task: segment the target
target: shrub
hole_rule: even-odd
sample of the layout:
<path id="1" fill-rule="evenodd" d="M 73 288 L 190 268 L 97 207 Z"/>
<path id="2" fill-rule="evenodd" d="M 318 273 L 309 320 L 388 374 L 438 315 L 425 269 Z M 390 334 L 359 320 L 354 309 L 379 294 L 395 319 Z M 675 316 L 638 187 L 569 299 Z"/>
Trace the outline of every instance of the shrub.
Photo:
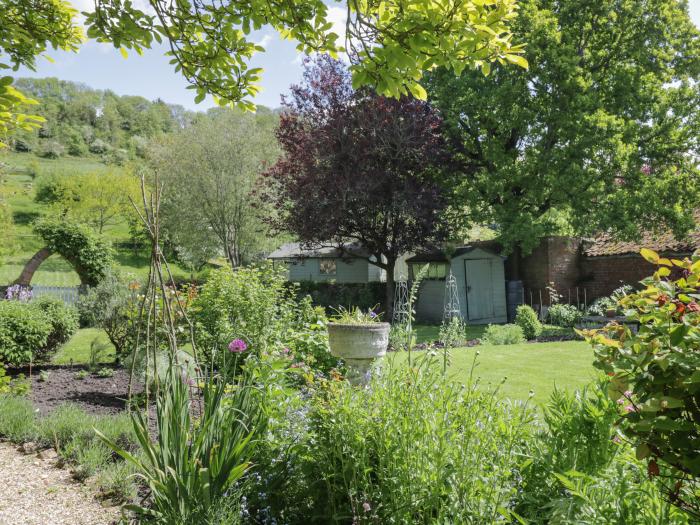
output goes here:
<path id="1" fill-rule="evenodd" d="M 526 340 L 521 327 L 513 324 L 506 324 L 504 325 L 489 325 L 485 331 L 482 340 L 482 344 L 497 345 L 506 345 L 524 343 Z"/>
<path id="2" fill-rule="evenodd" d="M 96 154 L 102 154 L 106 153 L 109 149 L 109 145 L 100 139 L 96 139 L 90 143 L 89 148 L 89 152 Z"/>
<path id="3" fill-rule="evenodd" d="M 20 443 L 33 440 L 36 436 L 36 418 L 34 410 L 30 401 L 24 398 L 10 395 L 0 395 L 0 437 L 7 439 L 15 443 Z"/>
<path id="4" fill-rule="evenodd" d="M 543 410 L 543 422 L 529 448 L 530 459 L 521 471 L 523 488 L 516 502 L 516 512 L 529 523 L 630 523 L 650 525 L 658 523 L 685 524 L 690 522 L 689 517 L 664 500 L 663 487 L 654 480 L 649 480 L 642 463 L 635 458 L 630 446 L 617 438 L 615 426 L 622 407 L 606 395 L 606 382 L 601 382 L 574 393 L 555 390 Z"/>
<path id="5" fill-rule="evenodd" d="M 555 303 L 550 306 L 547 313 L 547 316 L 550 323 L 556 326 L 565 327 L 573 327 L 581 321 L 582 315 L 581 311 L 576 307 L 577 306 L 559 303 Z"/>
<path id="6" fill-rule="evenodd" d="M 308 298 L 297 300 L 295 290 L 289 287 L 283 271 L 273 268 L 270 264 L 256 267 L 240 268 L 233 271 L 229 267 L 212 272 L 192 303 L 192 318 L 195 323 L 197 345 L 206 360 L 210 360 L 212 355 L 216 355 L 217 365 L 221 365 L 221 360 L 227 352 L 228 344 L 235 339 L 242 339 L 250 351 L 245 355 L 259 355 L 284 348 L 290 349 L 296 358 L 320 372 L 326 372 L 338 362 L 330 355 L 325 328 L 326 319 L 324 313 L 314 308 Z"/>
<path id="7" fill-rule="evenodd" d="M 39 156 L 44 158 L 51 159 L 57 159 L 61 157 L 65 153 L 65 149 L 63 145 L 59 142 L 54 140 L 50 140 L 43 143 L 41 147 L 39 152 Z"/>
<path id="8" fill-rule="evenodd" d="M 24 303 L 17 301 L 0 301 L 0 361 L 12 365 L 17 366 L 31 362 L 35 353 L 46 347 L 47 343 L 52 332 L 52 324 L 43 312 L 29 303 Z"/>
<path id="9" fill-rule="evenodd" d="M 521 328 L 526 339 L 530 340 L 535 339 L 542 333 L 542 326 L 535 311 L 529 305 L 518 305 L 516 314 L 515 323 Z"/>
<path id="10" fill-rule="evenodd" d="M 385 299 L 385 293 L 386 283 L 377 282 L 365 283 L 345 283 L 323 282 L 304 281 L 295 284 L 299 297 L 311 296 L 313 303 L 330 310 L 342 307 L 348 308 L 357 307 L 365 310 L 373 308 L 378 304 L 383 305 Z M 387 310 L 384 305 L 382 310 Z"/>
<path id="11" fill-rule="evenodd" d="M 700 286 L 700 253 L 682 261 L 662 258 L 650 250 L 642 250 L 642 256 L 659 267 L 653 276 L 642 281 L 644 290 L 623 297 L 620 303 L 628 317 L 640 323 L 635 334 L 629 326 L 612 323 L 601 330 L 581 331 L 594 348 L 595 365 L 613 377 L 610 394 L 625 406 L 625 413 L 620 423 L 622 432 L 636 445 L 637 457 L 648 460 L 648 472 L 652 477 L 660 473 L 659 463 L 670 465 L 678 477 L 699 479 L 700 473 L 697 444 L 700 439 L 700 428 L 697 424 L 697 401 L 700 361 L 697 349 L 700 338 L 700 306 L 697 301 L 697 291 Z M 672 266 L 680 269 L 684 276 L 676 280 L 669 279 Z"/>
<path id="12" fill-rule="evenodd" d="M 466 340 L 466 325 L 461 318 L 455 316 L 448 322 L 441 325 L 439 333 L 439 341 L 449 348 L 453 348 L 464 344 Z"/>
<path id="13" fill-rule="evenodd" d="M 415 368 L 390 366 L 383 376 L 375 376 L 369 388 L 357 389 L 344 382 L 336 383 L 317 399 L 311 411 L 309 436 L 297 454 L 308 462 L 305 469 L 307 477 L 301 484 L 308 492 L 301 500 L 308 503 L 307 516 L 297 516 L 292 522 L 421 523 L 493 523 L 508 517 L 507 505 L 516 494 L 518 482 L 515 466 L 521 461 L 521 446 L 527 437 L 530 413 L 522 407 L 499 403 L 493 394 L 451 382 L 438 372 L 435 363 L 424 361 Z M 277 491 L 274 498 L 283 498 Z"/>
<path id="14" fill-rule="evenodd" d="M 625 296 L 633 292 L 633 287 L 629 285 L 625 285 L 618 288 L 608 297 L 602 297 L 595 300 L 587 309 L 588 315 L 605 316 L 610 309 L 615 309 L 618 314 L 622 312 L 618 303 Z"/>
<path id="15" fill-rule="evenodd" d="M 50 354 L 56 351 L 64 344 L 69 341 L 78 328 L 78 313 L 76 308 L 66 305 L 62 300 L 46 296 L 35 300 L 32 304 L 32 306 L 39 309 L 51 323 L 51 332 L 43 349 L 35 355 L 35 359 L 45 358 Z"/>

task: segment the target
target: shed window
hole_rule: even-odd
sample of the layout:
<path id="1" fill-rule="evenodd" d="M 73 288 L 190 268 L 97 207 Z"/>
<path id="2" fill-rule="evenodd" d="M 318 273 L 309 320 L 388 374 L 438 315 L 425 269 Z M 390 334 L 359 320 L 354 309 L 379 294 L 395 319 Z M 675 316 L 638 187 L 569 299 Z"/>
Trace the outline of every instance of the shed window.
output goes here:
<path id="1" fill-rule="evenodd" d="M 429 263 L 412 263 L 410 266 L 410 274 L 412 279 L 415 279 L 425 266 L 428 265 L 428 269 L 423 278 L 427 280 L 445 280 L 447 273 L 447 263 L 437 262 L 431 262 Z"/>
<path id="2" fill-rule="evenodd" d="M 335 259 L 321 259 L 319 262 L 319 270 L 320 274 L 325 275 L 335 275 L 337 270 L 336 261 Z"/>

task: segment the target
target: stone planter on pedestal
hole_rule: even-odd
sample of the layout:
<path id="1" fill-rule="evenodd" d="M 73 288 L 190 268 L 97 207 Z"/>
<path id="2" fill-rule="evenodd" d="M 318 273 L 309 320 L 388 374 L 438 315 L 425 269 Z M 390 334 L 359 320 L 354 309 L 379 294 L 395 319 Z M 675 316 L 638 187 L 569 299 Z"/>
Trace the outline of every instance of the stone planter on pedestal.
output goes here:
<path id="1" fill-rule="evenodd" d="M 348 368 L 348 380 L 354 384 L 364 384 L 368 381 L 371 367 L 375 361 L 385 355 L 388 345 L 390 324 L 383 322 L 376 323 L 354 324 L 328 323 L 328 328 L 330 349 L 332 354 L 345 362 Z"/>

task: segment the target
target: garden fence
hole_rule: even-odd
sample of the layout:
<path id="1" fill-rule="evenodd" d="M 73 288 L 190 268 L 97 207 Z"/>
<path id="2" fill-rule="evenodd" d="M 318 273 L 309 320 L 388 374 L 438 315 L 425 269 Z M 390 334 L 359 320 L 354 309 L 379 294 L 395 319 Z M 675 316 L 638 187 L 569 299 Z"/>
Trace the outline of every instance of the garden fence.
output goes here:
<path id="1" fill-rule="evenodd" d="M 74 305 L 77 303 L 79 296 L 79 287 L 41 286 L 34 285 L 32 288 L 32 294 L 34 299 L 44 296 L 50 296 L 61 300 L 68 305 Z"/>

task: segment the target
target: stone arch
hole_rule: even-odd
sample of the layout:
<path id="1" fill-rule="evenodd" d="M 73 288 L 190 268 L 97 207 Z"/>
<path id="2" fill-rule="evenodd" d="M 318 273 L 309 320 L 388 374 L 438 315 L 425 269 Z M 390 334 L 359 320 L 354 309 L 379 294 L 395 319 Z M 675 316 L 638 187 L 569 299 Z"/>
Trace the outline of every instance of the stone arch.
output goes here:
<path id="1" fill-rule="evenodd" d="M 61 255 L 73 268 L 78 275 L 83 286 L 95 286 L 103 276 L 112 262 L 111 251 L 108 245 L 100 238 L 96 236 L 85 225 L 54 219 L 43 219 L 34 224 L 34 231 L 46 242 L 46 246 L 34 254 L 24 267 L 19 277 L 14 283 L 23 286 L 29 286 L 34 274 L 44 261 L 54 254 Z"/>
<path id="2" fill-rule="evenodd" d="M 15 280 L 13 284 L 19 285 L 23 287 L 29 287 L 34 274 L 45 260 L 54 254 L 48 248 L 44 247 L 34 254 L 24 267 L 18 279 Z"/>

